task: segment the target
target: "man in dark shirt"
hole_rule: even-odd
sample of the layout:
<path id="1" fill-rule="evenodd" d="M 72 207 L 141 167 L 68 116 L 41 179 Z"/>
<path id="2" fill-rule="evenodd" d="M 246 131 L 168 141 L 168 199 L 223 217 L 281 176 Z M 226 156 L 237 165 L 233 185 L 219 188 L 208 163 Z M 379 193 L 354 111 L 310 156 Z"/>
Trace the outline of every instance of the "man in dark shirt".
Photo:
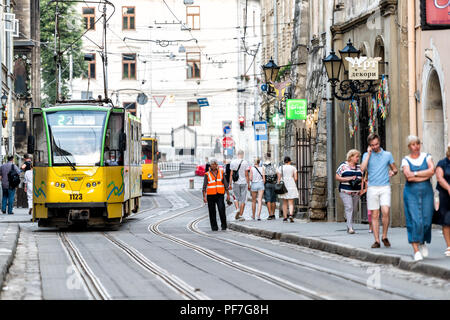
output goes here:
<path id="1" fill-rule="evenodd" d="M 7 156 L 8 163 L 3 164 L 0 169 L 0 178 L 2 182 L 2 192 L 3 190 L 2 199 L 2 210 L 3 214 L 6 214 L 6 208 L 8 205 L 8 214 L 13 214 L 13 209 L 15 193 L 15 188 L 10 188 L 8 177 L 8 173 L 13 169 L 20 175 L 20 170 L 13 162 L 14 156 Z"/>
<path id="2" fill-rule="evenodd" d="M 21 167 L 21 171 L 23 172 L 27 171 L 31 169 L 32 160 L 30 155 L 29 154 L 25 154 L 24 157 L 24 162 Z"/>

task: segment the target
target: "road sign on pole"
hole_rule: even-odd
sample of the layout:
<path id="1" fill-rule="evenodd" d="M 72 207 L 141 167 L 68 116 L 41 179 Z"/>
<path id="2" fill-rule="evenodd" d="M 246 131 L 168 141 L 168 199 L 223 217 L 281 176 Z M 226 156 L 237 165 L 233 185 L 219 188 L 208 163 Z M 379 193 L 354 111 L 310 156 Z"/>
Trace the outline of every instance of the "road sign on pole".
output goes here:
<path id="1" fill-rule="evenodd" d="M 199 106 L 200 107 L 204 107 L 209 106 L 209 103 L 207 98 L 199 98 L 198 97 L 197 102 Z"/>
<path id="2" fill-rule="evenodd" d="M 268 140 L 267 129 L 267 122 L 265 121 L 255 121 L 254 124 L 254 126 L 255 140 L 258 141 Z"/>

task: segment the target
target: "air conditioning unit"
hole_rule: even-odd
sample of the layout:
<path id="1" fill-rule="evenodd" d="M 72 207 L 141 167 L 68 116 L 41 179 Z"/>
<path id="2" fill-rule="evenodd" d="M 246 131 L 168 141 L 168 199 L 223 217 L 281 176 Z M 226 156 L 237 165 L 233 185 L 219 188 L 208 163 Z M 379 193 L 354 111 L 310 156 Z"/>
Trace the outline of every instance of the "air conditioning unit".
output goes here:
<path id="1" fill-rule="evenodd" d="M 192 5 L 194 2 L 194 0 L 184 0 L 184 4 L 187 5 Z"/>

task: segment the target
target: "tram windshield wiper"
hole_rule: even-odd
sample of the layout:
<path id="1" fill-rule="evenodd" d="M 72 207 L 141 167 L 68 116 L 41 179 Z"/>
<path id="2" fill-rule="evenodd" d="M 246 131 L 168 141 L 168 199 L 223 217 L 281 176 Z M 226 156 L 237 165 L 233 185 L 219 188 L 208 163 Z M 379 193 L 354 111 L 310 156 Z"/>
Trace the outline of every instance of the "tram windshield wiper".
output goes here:
<path id="1" fill-rule="evenodd" d="M 60 146 L 60 142 L 58 139 L 58 145 L 53 139 L 55 147 L 55 151 L 59 153 L 59 154 L 69 165 L 72 169 L 72 170 L 76 171 L 77 170 L 74 163 L 72 163 L 68 157 L 66 155 L 67 151 L 63 150 Z"/>

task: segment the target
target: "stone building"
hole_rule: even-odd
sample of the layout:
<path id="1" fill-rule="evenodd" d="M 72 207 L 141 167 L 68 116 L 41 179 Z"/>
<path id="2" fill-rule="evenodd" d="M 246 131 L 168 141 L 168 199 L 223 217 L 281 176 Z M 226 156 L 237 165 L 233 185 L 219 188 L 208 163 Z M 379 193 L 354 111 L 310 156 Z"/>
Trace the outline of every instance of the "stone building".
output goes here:
<path id="1" fill-rule="evenodd" d="M 380 135 L 382 148 L 392 153 L 397 167 L 400 167 L 401 160 L 407 152 L 406 138 L 410 132 L 407 77 L 408 71 L 408 40 L 406 27 L 407 21 L 407 1 L 385 0 L 372 1 L 366 0 L 348 0 L 339 2 L 339 6 L 334 8 L 333 24 L 331 28 L 333 39 L 332 45 L 335 52 L 344 48 L 350 38 L 354 47 L 361 50 L 361 56 L 380 57 L 379 68 L 379 74 L 386 74 L 390 101 L 386 119 L 381 118 L 379 113 L 375 120 L 374 131 Z M 367 137 L 369 133 L 369 108 L 372 96 L 367 95 L 357 98 L 359 114 L 357 118 L 358 128 L 354 135 L 350 135 L 349 122 L 349 101 L 342 101 L 335 99 L 333 138 L 334 170 L 345 158 L 346 152 L 353 147 L 364 153 L 367 149 Z M 391 213 L 391 226 L 404 226 L 404 219 L 402 197 L 405 180 L 400 172 L 391 179 L 392 194 Z M 337 221 L 343 221 L 343 207 L 338 195 L 339 190 L 335 189 L 336 208 L 335 217 Z M 362 212 L 355 220 L 364 221 L 365 202 L 362 201 Z M 354 113 L 350 113 L 351 118 L 355 117 Z"/>

